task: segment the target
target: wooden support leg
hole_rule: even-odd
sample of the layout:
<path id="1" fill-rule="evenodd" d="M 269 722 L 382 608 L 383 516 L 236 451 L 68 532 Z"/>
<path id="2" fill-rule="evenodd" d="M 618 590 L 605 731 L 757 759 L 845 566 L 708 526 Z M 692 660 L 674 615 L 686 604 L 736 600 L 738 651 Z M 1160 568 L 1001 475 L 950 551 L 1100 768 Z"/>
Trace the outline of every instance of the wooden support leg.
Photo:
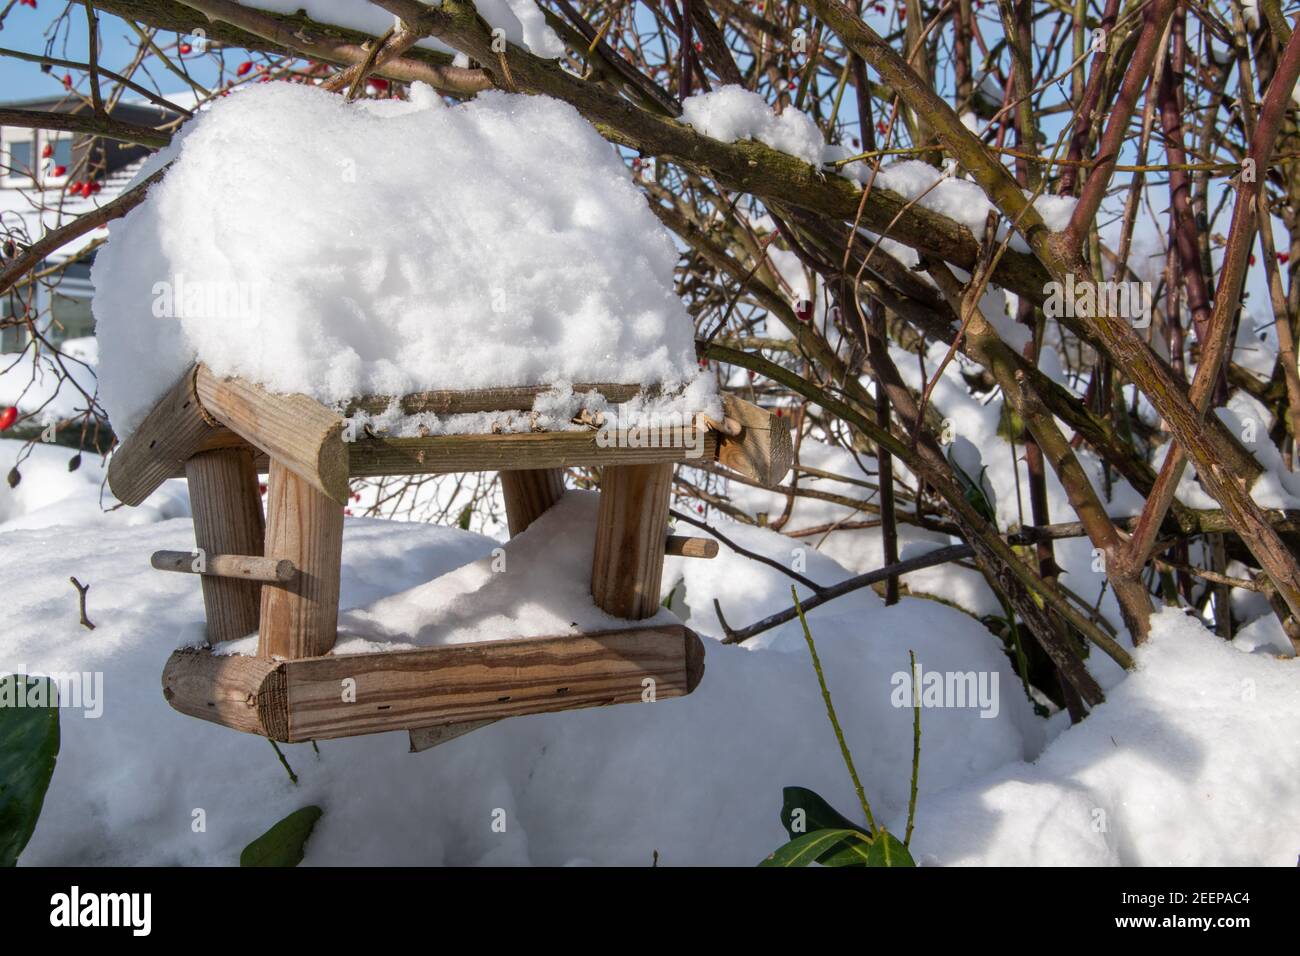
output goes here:
<path id="1" fill-rule="evenodd" d="M 630 619 L 642 619 L 653 616 L 659 608 L 661 579 L 667 534 L 667 517 L 673 470 L 671 462 L 641 465 L 607 466 L 603 468 L 592 573 L 592 592 L 595 603 L 609 614 Z"/>
<path id="2" fill-rule="evenodd" d="M 270 558 L 291 560 L 299 573 L 285 585 L 263 585 L 258 656 L 292 659 L 325 655 L 335 646 L 340 582 L 343 506 L 273 460 L 268 477 L 268 505 L 265 553 Z"/>
<path id="3" fill-rule="evenodd" d="M 224 449 L 200 453 L 187 460 L 185 468 L 189 488 L 196 544 L 204 555 L 225 554 L 260 556 L 263 552 L 263 518 L 257 477 L 251 453 L 245 449 Z M 204 575 L 201 580 L 209 642 L 213 644 L 246 636 L 258 630 L 261 583 Z"/>
<path id="4" fill-rule="evenodd" d="M 564 470 L 559 468 L 504 471 L 500 473 L 510 535 L 517 536 L 560 498 L 564 491 Z"/>

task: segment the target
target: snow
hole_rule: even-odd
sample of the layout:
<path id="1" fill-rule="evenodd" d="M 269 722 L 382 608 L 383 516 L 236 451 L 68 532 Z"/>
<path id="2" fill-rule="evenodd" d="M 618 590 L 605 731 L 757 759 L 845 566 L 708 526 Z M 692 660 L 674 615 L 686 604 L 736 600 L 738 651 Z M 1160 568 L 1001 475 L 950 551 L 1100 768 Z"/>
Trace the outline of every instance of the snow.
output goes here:
<path id="1" fill-rule="evenodd" d="M 521 534 L 490 555 L 444 576 L 341 615 L 335 653 L 348 654 L 424 646 L 549 636 L 626 628 L 628 622 L 602 612 L 589 594 L 598 495 L 594 492 L 571 491 Z M 645 625 L 674 624 L 677 618 L 663 609 Z"/>
<path id="2" fill-rule="evenodd" d="M 682 120 L 707 137 L 729 143 L 750 138 L 816 166 L 845 159 L 855 154 L 839 144 L 828 144 L 812 117 L 790 106 L 778 115 L 761 96 L 735 85 L 729 85 L 684 99 Z M 987 215 L 994 208 L 979 186 L 919 160 L 905 160 L 882 166 L 877 172 L 862 160 L 839 167 L 839 174 L 876 189 L 888 190 L 959 223 L 978 236 L 983 235 Z M 1074 197 L 1045 195 L 1035 198 L 1034 205 L 1049 230 L 1060 231 L 1067 226 L 1077 201 Z M 1028 247 L 1017 234 L 1010 246 L 1017 251 L 1028 252 Z M 1006 223 L 1001 224 L 999 238 L 1006 234 Z"/>
<path id="3" fill-rule="evenodd" d="M 687 97 L 682 104 L 682 120 L 704 135 L 722 142 L 732 143 L 744 139 L 753 139 L 814 165 L 821 165 L 825 151 L 825 140 L 816 124 L 808 115 L 791 107 L 777 115 L 762 97 L 737 85 L 726 85 L 714 91 Z"/>
<path id="4" fill-rule="evenodd" d="M 476 0 L 475 9 L 491 27 L 503 30 L 506 39 L 513 44 L 522 44 L 536 56 L 551 58 L 561 56 L 564 51 L 563 44 L 546 23 L 541 11 L 532 0 Z M 276 13 L 294 14 L 302 10 L 310 18 L 320 23 L 344 27 L 379 36 L 394 25 L 396 18 L 377 6 L 356 0 L 254 0 L 249 6 Z M 434 38 L 425 38 L 416 45 L 446 52 L 456 52 Z"/>
<path id="5" fill-rule="evenodd" d="M 1295 866 L 1300 850 L 1300 824 L 1287 804 L 1300 776 L 1300 751 L 1292 728 L 1300 717 L 1300 664 L 1245 652 L 1218 639 L 1176 609 L 1165 609 L 1154 616 L 1151 640 L 1137 653 L 1138 667 L 1086 721 L 1062 734 L 1035 763 L 1010 764 L 974 784 L 919 801 L 914 849 L 920 863 L 1002 865 Z"/>
<path id="6" fill-rule="evenodd" d="M 172 167 L 144 203 L 113 225 L 93 269 L 102 395 L 116 430 L 125 436 L 197 356 L 222 375 L 240 375 L 280 392 L 303 392 L 330 403 L 366 393 L 395 395 L 421 390 L 600 381 L 661 385 L 671 393 L 697 378 L 693 324 L 674 292 L 675 248 L 613 150 L 571 106 L 548 98 L 488 92 L 458 106 L 446 107 L 429 87 L 414 83 L 410 102 L 361 100 L 353 103 L 311 87 L 269 82 L 221 99 L 184 127 L 171 146 L 150 160 L 141 176 L 172 160 Z"/>
<path id="7" fill-rule="evenodd" d="M 7 582 L 7 626 L 0 634 L 0 670 L 102 674 L 100 708 L 62 711 L 62 751 L 41 818 L 23 864 L 233 864 L 242 846 L 288 812 L 312 802 L 326 811 L 307 847 L 305 864 L 646 864 L 657 849 L 661 865 L 754 864 L 786 839 L 778 820 L 783 785 L 810 786 L 851 817 L 856 805 L 797 625 L 787 625 L 741 647 L 722 645 L 710 616 L 714 596 L 747 620 L 788 603 L 789 578 L 724 550 L 715 561 L 674 561 L 664 575 L 689 623 L 707 639 L 706 673 L 698 691 L 683 699 L 509 719 L 415 756 L 401 734 L 383 735 L 281 747 L 301 782 L 294 787 L 264 741 L 172 712 L 158 691 L 158 674 L 171 648 L 201 637 L 202 601 L 193 578 L 152 571 L 147 557 L 154 549 L 192 547 L 192 526 L 179 517 L 140 527 L 54 527 L 0 532 L 0 573 Z M 838 714 L 878 819 L 902 833 L 909 786 L 912 711 L 890 702 L 912 649 L 926 672 L 969 672 L 999 679 L 996 717 L 972 707 L 923 707 L 919 810 L 913 850 L 923 864 L 1241 863 L 1291 865 L 1300 846 L 1300 826 L 1291 810 L 1300 794 L 1300 746 L 1291 730 L 1300 716 L 1297 663 L 1216 639 L 1178 612 L 1162 613 L 1132 672 L 1083 725 L 1066 730 L 1042 751 L 1044 734 L 997 644 L 977 621 L 933 601 L 907 599 L 889 609 L 870 591 L 858 591 L 809 614 Z M 498 542 L 457 529 L 359 519 L 346 521 L 342 587 L 344 606 L 370 607 L 446 571 L 464 577 L 490 558 Z M 737 529 L 737 540 L 768 555 L 788 554 L 790 540 L 765 529 Z M 79 627 L 69 573 L 91 584 L 87 602 L 94 632 Z M 848 573 L 828 557 L 808 552 L 808 576 L 830 583 Z M 506 581 L 538 571 L 524 557 L 526 533 L 499 578 Z M 205 810 L 206 830 L 192 829 L 195 808 Z M 506 832 L 491 828 L 497 810 L 505 812 Z"/>

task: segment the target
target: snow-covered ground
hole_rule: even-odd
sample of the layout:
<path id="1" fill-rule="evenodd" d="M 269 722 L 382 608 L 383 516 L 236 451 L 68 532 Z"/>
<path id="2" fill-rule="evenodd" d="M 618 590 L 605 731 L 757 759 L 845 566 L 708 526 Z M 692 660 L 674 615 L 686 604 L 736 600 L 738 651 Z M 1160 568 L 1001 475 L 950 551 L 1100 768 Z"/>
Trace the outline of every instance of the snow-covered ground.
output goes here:
<path id="1" fill-rule="evenodd" d="M 242 846 L 296 807 L 317 803 L 325 813 L 307 847 L 306 864 L 648 864 L 657 849 L 661 865 L 754 864 L 786 839 L 778 817 L 784 785 L 811 787 L 851 817 L 856 805 L 797 624 L 784 626 L 740 647 L 720 644 L 713 598 L 745 622 L 788 605 L 789 578 L 723 548 L 715 561 L 670 560 L 663 586 L 707 643 L 706 676 L 695 694 L 683 699 L 511 719 L 415 755 L 401 733 L 282 747 L 300 782 L 293 785 L 267 742 L 177 714 L 162 699 L 158 676 L 171 649 L 202 638 L 202 599 L 193 578 L 151 570 L 149 552 L 194 544 L 183 483 L 168 483 L 145 508 L 98 516 L 97 463 L 68 474 L 63 449 L 37 446 L 17 490 L 0 490 L 0 579 L 6 582 L 0 670 L 102 673 L 101 717 L 63 711 L 61 753 L 39 825 L 22 859 L 27 864 L 235 863 Z M 901 833 L 909 788 L 912 713 L 895 690 L 914 650 L 923 673 L 971 672 L 992 695 L 967 707 L 923 707 L 919 807 L 913 849 L 921 864 L 1236 863 L 1294 865 L 1300 849 L 1299 663 L 1282 659 L 1264 618 L 1228 645 L 1176 611 L 1161 614 L 1135 672 L 1109 687 L 1109 700 L 1078 728 L 1035 718 L 995 639 L 972 617 L 935 601 L 909 597 L 890 609 L 867 590 L 812 611 L 810 621 L 841 722 L 876 816 Z M 370 607 L 455 568 L 474 591 L 473 563 L 490 561 L 499 541 L 468 532 L 424 524 L 349 519 L 344 533 L 343 607 Z M 725 532 L 744 547 L 788 562 L 793 540 L 764 529 L 728 525 Z M 538 577 L 523 560 L 508 562 L 502 579 L 522 601 L 537 597 Z M 818 582 L 836 582 L 851 572 L 810 548 L 804 573 Z M 581 561 L 587 510 L 578 505 L 565 538 L 567 561 Z M 70 574 L 87 584 L 92 631 L 80 627 Z M 0 442 L 7 461 L 19 443 Z M 192 827 L 201 808 L 207 829 Z M 527 532 L 511 549 L 525 553 Z"/>

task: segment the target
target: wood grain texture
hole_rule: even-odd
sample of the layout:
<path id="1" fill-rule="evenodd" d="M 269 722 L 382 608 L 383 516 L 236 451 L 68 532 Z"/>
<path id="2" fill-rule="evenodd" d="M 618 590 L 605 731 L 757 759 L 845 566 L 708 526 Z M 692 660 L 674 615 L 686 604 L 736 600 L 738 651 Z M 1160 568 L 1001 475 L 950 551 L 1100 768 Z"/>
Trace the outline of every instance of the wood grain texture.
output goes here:
<path id="1" fill-rule="evenodd" d="M 717 455 L 718 435 L 711 431 L 694 431 L 689 437 L 678 430 L 665 436 L 670 447 L 646 448 L 619 447 L 627 442 L 616 433 L 611 438 L 611 447 L 602 447 L 596 431 L 582 431 L 485 435 L 450 435 L 406 438 L 362 437 L 348 444 L 350 474 L 354 477 L 390 475 L 561 468 L 582 465 L 627 464 L 713 460 Z M 688 439 L 695 449 L 683 447 Z"/>
<path id="2" fill-rule="evenodd" d="M 168 478 L 183 474 L 185 461 L 205 446 L 220 429 L 218 423 L 206 414 L 196 392 L 196 369 L 190 368 L 151 410 L 131 434 L 117 447 L 109 461 L 107 479 L 113 495 L 129 506 L 138 506 Z"/>
<path id="3" fill-rule="evenodd" d="M 591 584 L 593 598 L 598 606 L 609 614 L 628 619 L 643 619 L 656 614 L 660 601 L 660 588 L 667 537 L 667 517 L 673 470 L 671 463 L 607 466 L 602 470 Z"/>
<path id="4" fill-rule="evenodd" d="M 793 462 L 793 446 L 788 419 L 730 394 L 723 394 L 724 415 L 740 425 L 739 435 L 720 434 L 716 459 L 719 463 L 767 487 L 774 487 L 780 483 L 788 472 Z"/>
<path id="5" fill-rule="evenodd" d="M 264 524 L 258 481 L 251 454 L 241 448 L 201 452 L 185 463 L 197 547 L 207 555 L 227 554 L 246 555 L 260 558 L 263 552 Z M 241 638 L 258 630 L 261 604 L 261 585 L 257 581 L 205 574 L 201 578 L 208 641 L 214 643 Z"/>
<path id="6" fill-rule="evenodd" d="M 348 498 L 348 451 L 343 437 L 344 419 L 312 398 L 299 394 L 274 394 L 257 385 L 235 378 L 220 378 L 200 363 L 195 378 L 197 393 L 207 413 L 252 445 L 286 467 L 326 496 L 341 504 Z"/>
<path id="7" fill-rule="evenodd" d="M 292 579 L 296 571 L 291 561 L 239 554 L 217 554 L 205 553 L 203 571 L 195 570 L 196 554 L 192 552 L 162 550 L 152 553 L 150 561 L 155 569 L 173 572 L 198 574 L 256 582 L 284 583 Z M 261 545 L 261 535 L 259 535 L 259 549 Z M 258 603 L 260 609 L 260 592 Z"/>
<path id="8" fill-rule="evenodd" d="M 340 580 L 343 507 L 280 463 L 273 460 L 268 475 L 266 557 L 276 560 L 290 560 L 299 573 L 287 584 L 263 585 L 260 621 L 259 657 L 279 656 L 290 659 L 319 656 L 332 650 L 336 637 Z"/>
<path id="9" fill-rule="evenodd" d="M 433 390 L 411 393 L 399 397 L 389 396 L 366 396 L 355 399 L 346 406 L 345 414 L 349 415 L 359 410 L 372 414 L 380 414 L 386 411 L 394 401 L 398 402 L 404 415 L 431 413 L 442 415 L 500 411 L 522 411 L 531 410 L 538 395 L 550 390 L 552 386 L 534 385 L 460 390 Z M 626 402 L 639 395 L 657 394 L 658 389 L 647 389 L 635 384 L 599 383 L 579 383 L 572 386 L 574 393 L 596 393 L 615 404 Z"/>
<path id="10" fill-rule="evenodd" d="M 716 540 L 709 538 L 675 535 L 669 535 L 666 540 L 665 554 L 669 555 L 692 558 L 711 559 L 717 556 L 719 550 L 719 546 Z"/>
<path id="11" fill-rule="evenodd" d="M 282 663 L 258 657 L 230 656 L 214 656 L 209 648 L 176 650 L 169 658 L 162 673 L 163 696 L 179 712 L 244 732 L 284 741 L 288 732 L 284 672 Z"/>
<path id="12" fill-rule="evenodd" d="M 450 725 L 479 724 L 508 717 L 622 703 L 660 702 L 689 693 L 699 683 L 704 651 L 700 638 L 681 624 L 576 635 L 276 662 L 260 658 L 214 657 L 208 649 L 176 651 L 167 662 L 163 677 L 164 695 L 174 709 L 239 730 L 291 742 Z"/>
<path id="13" fill-rule="evenodd" d="M 512 537 L 518 535 L 560 499 L 564 492 L 564 470 L 557 468 L 506 471 L 499 473 L 506 511 L 509 532 Z"/>

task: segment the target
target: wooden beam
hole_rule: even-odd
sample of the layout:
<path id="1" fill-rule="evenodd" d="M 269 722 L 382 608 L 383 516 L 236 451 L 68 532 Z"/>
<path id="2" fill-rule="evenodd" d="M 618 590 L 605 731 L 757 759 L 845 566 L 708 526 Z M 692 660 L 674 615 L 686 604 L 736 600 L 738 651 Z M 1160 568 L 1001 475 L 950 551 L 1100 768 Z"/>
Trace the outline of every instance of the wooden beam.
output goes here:
<path id="1" fill-rule="evenodd" d="M 499 473 L 507 516 L 509 533 L 513 537 L 519 534 L 560 499 L 564 492 L 564 470 L 558 468 L 504 471 Z"/>
<path id="2" fill-rule="evenodd" d="M 739 435 L 720 434 L 717 457 L 719 463 L 767 487 L 774 487 L 780 483 L 788 472 L 793 462 L 793 449 L 789 419 L 729 394 L 723 394 L 724 415 L 740 425 Z"/>
<path id="3" fill-rule="evenodd" d="M 265 551 L 267 558 L 290 561 L 299 572 L 291 582 L 262 587 L 259 656 L 294 659 L 318 656 L 329 652 L 335 643 L 340 585 L 343 508 L 279 462 L 272 461 L 268 481 L 268 508 Z"/>
<path id="4" fill-rule="evenodd" d="M 199 453 L 185 463 L 197 549 L 201 549 L 206 564 L 208 555 L 241 554 L 260 557 L 263 550 L 264 523 L 258 481 L 251 454 L 241 449 L 226 449 Z M 261 599 L 261 585 L 255 580 L 243 580 L 212 574 L 201 577 L 208 641 L 214 643 L 241 638 L 258 630 Z"/>
<path id="5" fill-rule="evenodd" d="M 207 413 L 249 443 L 286 467 L 324 495 L 341 504 L 348 499 L 348 449 L 343 437 L 344 419 L 314 399 L 300 394 L 275 394 L 258 385 L 236 378 L 220 378 L 200 363 L 195 378 L 197 394 Z"/>
<path id="6" fill-rule="evenodd" d="M 282 662 L 260 657 L 212 655 L 210 648 L 177 650 L 169 657 L 162 675 L 163 697 L 178 711 L 240 731 L 281 740 L 287 737 L 287 699 L 285 695 L 285 675 Z"/>
<path id="7" fill-rule="evenodd" d="M 607 466 L 602 471 L 591 583 L 593 599 L 602 610 L 617 617 L 642 619 L 655 615 L 660 603 L 660 589 L 667 536 L 667 517 L 673 470 L 671 463 Z"/>
<path id="8" fill-rule="evenodd" d="M 180 712 L 246 732 L 292 742 L 503 719 L 507 717 L 621 703 L 657 702 L 691 693 L 702 679 L 704 651 L 700 638 L 682 624 L 545 638 L 465 644 L 414 650 L 278 661 L 261 658 L 215 657 L 207 647 L 173 652 L 163 673 L 164 697 Z"/>
<path id="9" fill-rule="evenodd" d="M 293 562 L 249 555 L 204 553 L 201 567 L 196 567 L 199 563 L 195 552 L 160 550 L 151 555 L 151 564 L 155 569 L 173 572 L 190 573 L 258 582 L 281 583 L 290 581 L 296 573 Z"/>
<path id="10" fill-rule="evenodd" d="M 717 540 L 708 538 L 674 535 L 669 535 L 666 540 L 665 554 L 669 555 L 692 558 L 712 559 L 720 552 Z"/>
<path id="11" fill-rule="evenodd" d="M 597 431 L 578 431 L 485 435 L 448 435 L 410 438 L 360 437 L 348 444 L 351 476 L 359 477 L 389 475 L 564 468 L 581 465 L 636 464 L 713 460 L 717 455 L 718 437 L 713 431 L 675 429 L 662 436 L 669 447 L 644 448 L 630 447 L 626 433 L 614 433 L 602 439 Z"/>
<path id="12" fill-rule="evenodd" d="M 219 429 L 219 423 L 205 412 L 196 392 L 196 369 L 190 368 L 150 411 L 144 419 L 116 449 L 109 461 L 107 479 L 113 495 L 128 506 L 138 506 L 168 478 L 184 474 L 184 462 L 204 446 Z"/>
<path id="13" fill-rule="evenodd" d="M 461 390 L 435 390 L 412 393 L 401 396 L 366 396 L 355 399 L 346 406 L 344 413 L 348 417 L 358 410 L 377 415 L 385 412 L 394 401 L 398 402 L 403 414 L 411 415 L 425 413 L 444 415 L 501 411 L 525 411 L 533 409 L 536 398 L 543 393 L 554 390 L 552 386 L 534 385 Z M 621 404 L 636 397 L 657 394 L 658 388 L 647 388 L 634 384 L 598 383 L 581 383 L 571 386 L 574 393 L 597 393 L 613 404 Z"/>

